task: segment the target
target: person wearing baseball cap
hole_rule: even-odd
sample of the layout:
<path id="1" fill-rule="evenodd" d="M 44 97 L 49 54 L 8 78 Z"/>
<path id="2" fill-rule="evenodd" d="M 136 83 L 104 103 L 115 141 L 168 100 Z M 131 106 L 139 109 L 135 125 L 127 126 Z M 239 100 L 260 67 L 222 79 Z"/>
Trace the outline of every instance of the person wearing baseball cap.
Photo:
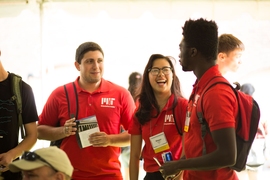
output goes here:
<path id="1" fill-rule="evenodd" d="M 32 152 L 28 151 L 24 152 L 20 160 L 15 161 L 8 165 L 11 172 L 18 172 L 22 171 L 23 176 L 23 180 L 31 179 L 33 178 L 37 180 L 46 179 L 51 178 L 49 179 L 66 180 L 71 180 L 71 178 L 73 171 L 73 167 L 68 157 L 64 151 L 59 148 L 55 146 L 50 146 L 50 147 L 38 149 Z"/>

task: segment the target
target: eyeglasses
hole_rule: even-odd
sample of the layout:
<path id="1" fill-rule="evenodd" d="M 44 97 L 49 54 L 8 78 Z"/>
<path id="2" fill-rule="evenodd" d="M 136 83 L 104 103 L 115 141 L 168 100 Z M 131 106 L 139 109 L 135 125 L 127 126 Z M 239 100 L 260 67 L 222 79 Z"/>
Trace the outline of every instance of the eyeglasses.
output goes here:
<path id="1" fill-rule="evenodd" d="M 148 69 L 148 73 L 149 71 L 153 76 L 157 76 L 160 72 L 160 69 L 164 75 L 169 75 L 172 71 L 172 67 L 168 67 L 158 68 L 154 67 L 156 68 L 152 68 Z"/>
<path id="2" fill-rule="evenodd" d="M 45 163 L 49 165 L 54 171 L 58 172 L 59 171 L 47 161 L 34 152 L 27 151 L 22 155 L 22 159 L 24 159 L 28 161 L 34 161 L 38 159 L 39 160 L 40 160 Z"/>

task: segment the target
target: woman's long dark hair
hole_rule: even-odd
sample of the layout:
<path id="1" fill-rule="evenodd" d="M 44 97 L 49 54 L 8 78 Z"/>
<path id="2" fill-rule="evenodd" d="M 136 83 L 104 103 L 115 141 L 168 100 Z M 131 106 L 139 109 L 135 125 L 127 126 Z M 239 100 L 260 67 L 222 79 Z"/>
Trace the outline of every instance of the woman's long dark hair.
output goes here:
<path id="1" fill-rule="evenodd" d="M 151 120 L 151 118 L 156 117 L 158 116 L 160 112 L 159 107 L 149 80 L 148 74 L 153 65 L 153 62 L 158 59 L 163 59 L 167 60 L 172 68 L 173 78 L 171 89 L 171 92 L 174 96 L 174 102 L 172 107 L 170 108 L 174 108 L 176 106 L 178 97 L 183 97 L 180 88 L 180 82 L 177 76 L 176 77 L 174 66 L 172 62 L 173 58 L 169 56 L 164 56 L 160 54 L 154 54 L 152 55 L 151 55 L 147 64 L 144 70 L 141 87 L 140 88 L 140 92 L 136 98 L 134 99 L 138 99 L 139 103 L 139 105 L 138 109 L 135 113 L 135 116 L 138 120 L 141 125 L 142 125 Z M 157 110 L 157 114 L 153 116 L 151 116 L 151 111 L 153 107 Z"/>

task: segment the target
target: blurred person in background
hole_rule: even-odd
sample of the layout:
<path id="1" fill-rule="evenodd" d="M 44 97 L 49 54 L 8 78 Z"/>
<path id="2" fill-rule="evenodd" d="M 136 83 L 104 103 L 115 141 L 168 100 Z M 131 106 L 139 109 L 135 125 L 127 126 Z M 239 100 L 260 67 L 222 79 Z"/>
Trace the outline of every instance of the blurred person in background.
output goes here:
<path id="1" fill-rule="evenodd" d="M 132 72 L 129 76 L 128 81 L 129 79 L 129 83 L 128 90 L 131 94 L 135 102 L 135 97 L 141 84 L 142 80 L 142 74 L 138 72 Z M 122 164 L 124 168 L 125 173 L 124 180 L 128 180 L 129 178 L 129 170 L 130 152 L 130 146 L 126 146 L 121 148 L 121 154 Z M 121 132 L 123 132 L 125 131 L 121 125 Z"/>
<path id="2" fill-rule="evenodd" d="M 263 170 L 263 166 L 266 160 L 266 148 L 267 144 L 266 142 L 267 130 L 266 123 L 262 121 L 259 122 L 258 130 L 250 150 L 249 155 L 247 160 L 246 169 L 245 171 L 247 172 L 249 180 L 255 180 L 259 179 L 258 175 L 260 174 L 258 172 Z M 240 91 L 241 91 L 248 95 L 253 96 L 255 90 L 254 86 L 250 83 L 246 83 L 241 86 Z"/>
<path id="3" fill-rule="evenodd" d="M 129 77 L 129 85 L 128 90 L 131 94 L 134 100 L 135 100 L 135 96 L 138 94 L 138 90 L 141 84 L 142 80 L 142 74 L 138 72 L 132 72 Z"/>
<path id="4" fill-rule="evenodd" d="M 238 38 L 231 34 L 223 34 L 218 37 L 218 49 L 217 62 L 219 70 L 223 76 L 228 72 L 236 72 L 239 68 L 242 63 L 242 59 L 241 59 L 243 51 L 245 50 L 245 47 L 241 40 L 238 39 Z"/>

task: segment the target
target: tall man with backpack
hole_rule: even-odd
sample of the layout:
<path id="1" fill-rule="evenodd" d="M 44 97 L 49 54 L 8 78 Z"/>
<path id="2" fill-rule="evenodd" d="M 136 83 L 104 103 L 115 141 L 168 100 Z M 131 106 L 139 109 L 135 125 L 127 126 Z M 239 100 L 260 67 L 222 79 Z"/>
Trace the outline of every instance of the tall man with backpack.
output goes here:
<path id="1" fill-rule="evenodd" d="M 38 130 L 38 138 L 53 141 L 63 139 L 60 146 L 67 154 L 74 168 L 72 179 L 77 180 L 123 180 L 119 158 L 121 151 L 120 147 L 128 146 L 130 142 L 130 135 L 126 132 L 120 133 L 120 127 L 122 126 L 126 129 L 128 129 L 135 108 L 135 104 L 131 95 L 128 90 L 109 81 L 103 79 L 104 67 L 104 54 L 102 49 L 96 42 L 84 42 L 76 49 L 75 61 L 74 65 L 80 74 L 73 83 L 73 90 L 66 86 L 66 91 L 68 91 L 68 100 L 64 87 L 60 86 L 53 91 L 49 97 L 39 117 Z M 78 140 L 78 136 L 79 130 L 90 127 L 93 125 L 99 128 L 99 132 L 89 133 L 86 134 Z M 87 127 L 77 128 L 75 124 L 94 117 L 95 124 L 90 124 Z M 77 141 L 92 145 L 81 148 Z M 77 107 L 77 112 L 74 113 L 73 108 L 75 104 Z M 74 114 L 73 119 L 71 114 Z"/>
<path id="2" fill-rule="evenodd" d="M 38 121 L 38 117 L 35 102 L 34 96 L 31 88 L 28 84 L 21 80 L 21 77 L 18 76 L 5 70 L 0 59 L 0 177 L 4 178 L 4 180 L 21 180 L 22 178 L 21 173 L 13 173 L 9 171 L 8 164 L 17 159 L 21 156 L 23 152 L 31 149 L 36 142 L 37 138 L 37 130 L 36 121 Z M 21 133 L 23 133 L 22 140 L 21 142 L 18 142 L 19 136 L 19 127 L 21 127 Z M 1 57 L 1 50 L 0 55 Z"/>
<path id="3" fill-rule="evenodd" d="M 245 166 L 247 155 L 256 132 L 251 132 L 249 128 L 252 127 L 249 115 L 247 115 L 247 121 L 242 121 L 243 117 L 238 118 L 239 115 L 251 114 L 252 111 L 248 112 L 246 111 L 239 113 L 241 108 L 242 96 L 238 92 L 233 89 L 225 78 L 223 78 L 216 64 L 218 41 L 218 29 L 217 24 L 213 21 L 201 18 L 196 20 L 189 20 L 185 22 L 182 33 L 183 37 L 180 46 L 180 62 L 183 71 L 193 71 L 197 79 L 193 87 L 188 106 L 184 131 L 184 150 L 185 158 L 175 161 L 165 163 L 160 169 L 165 178 L 184 169 L 183 179 L 196 180 L 218 180 L 222 179 L 231 180 L 239 180 L 234 169 L 241 171 Z M 256 101 L 253 105 L 253 100 L 248 97 L 243 97 L 246 101 L 251 102 L 248 107 L 252 109 L 254 106 L 256 113 L 256 122 L 254 126 L 258 126 L 259 110 Z M 249 133 L 243 133 L 244 130 Z M 239 140 L 240 134 L 242 139 Z M 244 152 L 240 153 L 241 149 Z"/>

